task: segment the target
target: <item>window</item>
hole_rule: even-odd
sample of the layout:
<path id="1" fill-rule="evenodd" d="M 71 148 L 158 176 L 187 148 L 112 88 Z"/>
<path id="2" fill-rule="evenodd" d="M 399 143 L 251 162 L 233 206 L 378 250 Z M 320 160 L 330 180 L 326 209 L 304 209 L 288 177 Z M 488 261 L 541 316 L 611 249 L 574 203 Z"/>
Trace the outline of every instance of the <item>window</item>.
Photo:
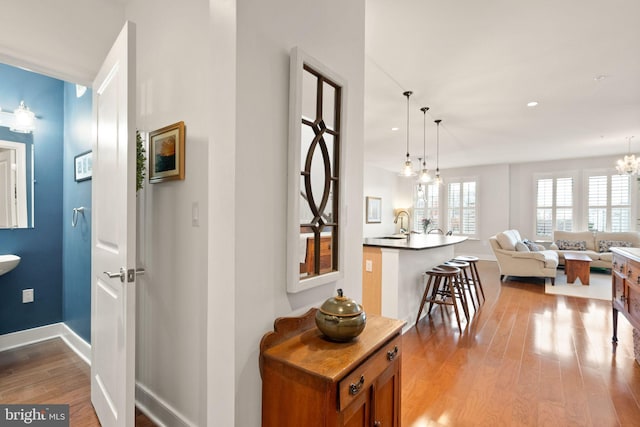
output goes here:
<path id="1" fill-rule="evenodd" d="M 554 230 L 571 231 L 573 228 L 573 177 L 560 177 L 558 178 L 545 178 L 537 179 L 536 186 L 536 235 L 541 237 L 544 236 L 551 236 Z"/>
<path id="2" fill-rule="evenodd" d="M 461 182 L 452 182 L 448 184 L 447 217 L 448 227 L 454 234 L 471 235 L 475 235 L 477 232 L 476 226 L 477 222 L 476 213 L 476 181 L 463 181 Z"/>
<path id="3" fill-rule="evenodd" d="M 431 221 L 429 226 L 429 230 L 439 228 L 439 186 L 434 183 L 430 184 L 417 184 L 414 196 L 413 229 L 414 231 L 423 232 L 422 221 L 425 218 L 429 218 Z"/>
<path id="4" fill-rule="evenodd" d="M 588 208 L 587 212 L 588 220 L 588 229 L 594 231 L 610 231 L 614 232 L 631 230 L 631 194 L 630 190 L 631 184 L 629 175 L 603 175 L 588 176 Z"/>

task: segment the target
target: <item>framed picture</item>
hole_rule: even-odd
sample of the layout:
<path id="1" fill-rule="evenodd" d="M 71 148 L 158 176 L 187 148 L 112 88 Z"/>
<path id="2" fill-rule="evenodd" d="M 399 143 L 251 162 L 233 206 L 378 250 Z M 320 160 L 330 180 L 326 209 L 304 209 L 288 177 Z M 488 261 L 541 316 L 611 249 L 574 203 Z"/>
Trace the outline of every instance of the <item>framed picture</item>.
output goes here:
<path id="1" fill-rule="evenodd" d="M 366 223 L 381 223 L 381 198 L 377 197 L 366 197 Z"/>
<path id="2" fill-rule="evenodd" d="M 76 182 L 84 181 L 91 179 L 92 175 L 92 151 L 88 151 L 77 155 L 74 158 L 74 177 Z"/>
<path id="3" fill-rule="evenodd" d="M 157 183 L 172 180 L 184 180 L 185 174 L 184 160 L 185 156 L 185 129 L 184 122 L 179 122 L 149 133 L 149 183 Z"/>

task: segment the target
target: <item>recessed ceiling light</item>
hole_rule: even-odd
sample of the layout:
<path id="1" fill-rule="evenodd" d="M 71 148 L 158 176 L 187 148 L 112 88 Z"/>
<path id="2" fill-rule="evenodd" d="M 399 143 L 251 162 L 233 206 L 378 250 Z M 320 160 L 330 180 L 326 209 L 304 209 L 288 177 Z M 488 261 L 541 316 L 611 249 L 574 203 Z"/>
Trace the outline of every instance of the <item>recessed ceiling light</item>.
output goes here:
<path id="1" fill-rule="evenodd" d="M 609 76 L 602 74 L 598 75 L 597 74 L 594 78 L 595 81 L 601 81 L 607 78 Z"/>
<path id="2" fill-rule="evenodd" d="M 397 127 L 392 127 L 391 130 L 393 131 L 397 131 L 400 129 Z"/>
<path id="3" fill-rule="evenodd" d="M 538 105 L 538 102 L 536 101 L 530 101 L 532 102 L 528 102 L 527 105 L 529 107 L 534 107 Z"/>

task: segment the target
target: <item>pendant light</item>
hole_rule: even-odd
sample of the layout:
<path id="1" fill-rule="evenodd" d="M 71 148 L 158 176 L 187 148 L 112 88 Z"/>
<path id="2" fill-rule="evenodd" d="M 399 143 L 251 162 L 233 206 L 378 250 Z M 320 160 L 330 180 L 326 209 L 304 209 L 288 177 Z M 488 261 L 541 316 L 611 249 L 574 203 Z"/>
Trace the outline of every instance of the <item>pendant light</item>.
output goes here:
<path id="1" fill-rule="evenodd" d="M 440 175 L 439 166 L 439 130 L 440 124 L 442 120 L 438 119 L 434 121 L 436 123 L 437 127 L 437 145 L 436 162 L 435 184 L 441 185 L 443 183 L 442 179 Z"/>
<path id="2" fill-rule="evenodd" d="M 429 109 L 429 107 L 423 107 L 420 109 L 423 113 L 423 152 L 422 165 L 422 169 L 420 173 L 419 180 L 422 183 L 427 183 L 431 181 L 431 177 L 428 172 L 426 165 L 426 113 Z"/>
<path id="3" fill-rule="evenodd" d="M 627 138 L 628 140 L 628 154 L 624 156 L 624 158 L 617 161 L 617 165 L 616 168 L 619 174 L 634 175 L 640 174 L 640 160 L 636 159 L 635 155 L 631 154 L 631 150 L 630 146 L 633 136 L 631 136 Z"/>
<path id="4" fill-rule="evenodd" d="M 400 175 L 404 177 L 408 177 L 417 176 L 413 169 L 411 159 L 410 161 L 409 146 L 409 99 L 412 94 L 412 91 L 407 91 L 402 94 L 407 97 L 407 130 L 406 128 L 407 142 L 406 159 Z"/>

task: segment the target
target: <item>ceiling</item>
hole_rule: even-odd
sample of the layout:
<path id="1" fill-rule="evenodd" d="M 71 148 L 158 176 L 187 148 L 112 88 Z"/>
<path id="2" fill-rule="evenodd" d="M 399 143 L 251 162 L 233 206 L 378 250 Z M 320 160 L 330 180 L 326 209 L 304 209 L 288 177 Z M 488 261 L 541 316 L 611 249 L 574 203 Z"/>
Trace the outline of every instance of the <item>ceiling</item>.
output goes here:
<path id="1" fill-rule="evenodd" d="M 409 152 L 416 165 L 423 152 L 424 116 L 419 107 L 431 107 L 426 116 L 427 168 L 435 170 L 436 134 L 434 119 L 441 119 L 439 168 L 625 154 L 629 135 L 633 135 L 631 151 L 640 152 L 640 4 L 638 0 L 542 0 L 530 1 L 492 0 L 479 1 L 465 0 L 366 0 L 365 121 L 365 162 L 386 169 L 399 172 L 406 154 L 407 102 L 402 92 L 411 89 L 410 107 Z M 538 101 L 538 107 L 526 107 L 529 101 Z"/>

